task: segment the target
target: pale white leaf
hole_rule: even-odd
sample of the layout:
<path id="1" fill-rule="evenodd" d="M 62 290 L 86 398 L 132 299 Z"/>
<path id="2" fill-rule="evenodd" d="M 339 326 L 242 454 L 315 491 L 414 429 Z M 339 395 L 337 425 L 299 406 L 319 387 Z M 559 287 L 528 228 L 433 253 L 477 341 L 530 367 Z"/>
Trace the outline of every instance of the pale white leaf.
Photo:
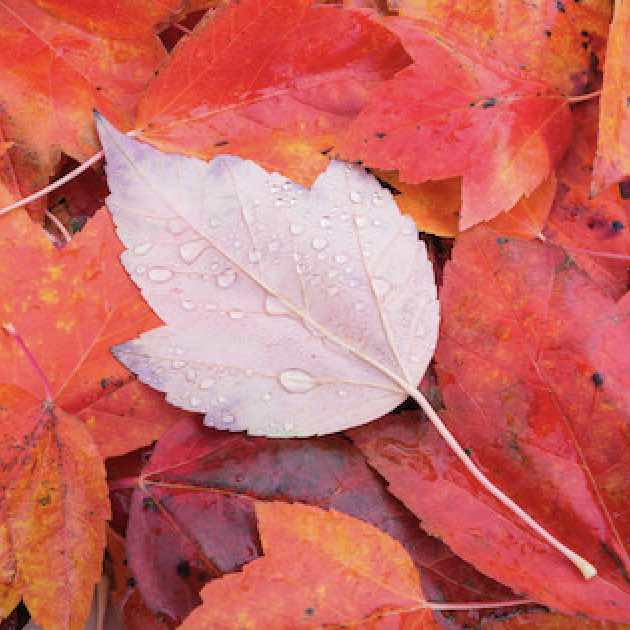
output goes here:
<path id="1" fill-rule="evenodd" d="M 125 247 L 122 262 L 164 325 L 114 349 L 115 355 L 146 384 L 165 392 L 170 403 L 185 409 L 206 412 L 206 424 L 222 429 L 247 430 L 250 434 L 283 437 L 333 433 L 378 418 L 402 402 L 417 385 L 429 364 L 436 343 L 439 315 L 433 271 L 412 219 L 401 216 L 391 194 L 361 168 L 334 161 L 309 190 L 241 158 L 221 155 L 209 163 L 188 157 L 164 153 L 123 134 L 101 119 L 98 126 L 106 157 L 110 196 L 107 203 Z"/>

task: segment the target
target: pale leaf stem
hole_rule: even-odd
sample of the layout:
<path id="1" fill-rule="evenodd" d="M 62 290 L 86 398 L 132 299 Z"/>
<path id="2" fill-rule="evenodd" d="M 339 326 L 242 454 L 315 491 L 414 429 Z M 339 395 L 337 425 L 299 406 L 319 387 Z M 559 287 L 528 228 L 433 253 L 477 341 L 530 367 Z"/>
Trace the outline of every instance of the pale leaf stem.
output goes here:
<path id="1" fill-rule="evenodd" d="M 44 188 L 28 196 L 0 209 L 0 215 L 33 202 L 43 197 L 49 193 L 59 188 L 79 175 L 102 159 L 104 155 L 103 151 L 101 150 L 80 165 L 72 171 Z"/>
<path id="2" fill-rule="evenodd" d="M 61 221 L 52 213 L 48 210 L 46 210 L 45 215 L 55 226 L 61 234 L 65 241 L 67 245 L 73 239 Z"/>
<path id="3" fill-rule="evenodd" d="M 567 102 L 572 104 L 586 101 L 591 100 L 597 98 L 601 95 L 601 90 L 581 95 L 573 96 L 567 98 Z"/>
<path id="4" fill-rule="evenodd" d="M 558 540 L 535 520 L 507 495 L 491 482 L 473 462 L 463 449 L 424 396 L 415 388 L 408 386 L 406 390 L 414 399 L 432 422 L 440 435 L 464 465 L 468 471 L 480 484 L 485 489 L 501 503 L 510 510 L 531 528 L 537 534 L 568 559 L 579 569 L 585 579 L 589 579 L 597 575 L 597 571 L 593 565 Z"/>

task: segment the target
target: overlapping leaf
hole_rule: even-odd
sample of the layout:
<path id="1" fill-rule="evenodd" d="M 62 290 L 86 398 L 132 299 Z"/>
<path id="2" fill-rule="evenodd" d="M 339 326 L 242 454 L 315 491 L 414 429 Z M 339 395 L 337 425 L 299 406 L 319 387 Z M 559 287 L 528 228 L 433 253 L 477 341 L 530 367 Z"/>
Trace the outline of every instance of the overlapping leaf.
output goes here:
<path id="1" fill-rule="evenodd" d="M 422 572 L 423 591 L 432 599 L 440 601 L 500 600 L 514 597 L 508 591 L 477 573 L 437 541 L 420 530 L 417 520 L 386 492 L 382 484 L 348 441 L 338 438 L 275 441 L 209 431 L 197 421 L 187 420 L 177 425 L 160 440 L 150 462 L 141 473 L 142 489 L 134 493 L 127 532 L 129 565 L 146 602 L 156 611 L 162 611 L 174 619 L 181 619 L 199 602 L 197 593 L 205 581 L 236 569 L 260 555 L 259 540 L 253 509 L 253 500 L 301 502 L 341 511 L 378 527 L 400 542 Z"/>
<path id="2" fill-rule="evenodd" d="M 106 113 L 124 127 L 130 126 L 141 93 L 146 83 L 166 55 L 153 30 L 155 24 L 168 18 L 181 4 L 180 0 L 166 0 L 158 4 L 145 0 L 141 2 L 126 0 L 117 3 L 115 12 L 110 2 L 98 1 L 68 3 L 62 0 L 3 0 L 0 4 L 0 31 L 3 43 L 0 59 L 0 72 L 2 76 L 0 131 L 3 140 L 14 142 L 0 164 L 0 203 L 4 205 L 47 184 L 62 151 L 78 160 L 84 160 L 99 149 L 93 125 L 92 111 L 95 107 Z"/>
<path id="3" fill-rule="evenodd" d="M 360 12 L 343 11 L 331 6 L 312 7 L 310 0 L 282 0 L 274 3 L 244 0 L 233 4 L 216 17 L 209 15 L 196 27 L 195 32 L 176 47 L 169 62 L 150 85 L 141 102 L 136 126 L 142 130 L 141 136 L 162 149 L 208 158 L 222 152 L 253 159 L 266 168 L 276 170 L 300 183 L 311 184 L 329 161 L 321 154 L 336 144 L 337 139 L 364 104 L 370 87 L 393 74 L 409 63 L 409 59 L 395 37 Z"/>
<path id="4" fill-rule="evenodd" d="M 109 355 L 109 343 L 155 324 L 156 320 L 116 261 L 120 245 L 116 242 L 111 221 L 103 210 L 81 234 L 62 251 L 55 248 L 45 234 L 20 211 L 0 219 L 0 240 L 4 252 L 12 252 L 14 259 L 6 255 L 0 262 L 0 288 L 11 299 L 4 302 L 3 323 L 10 323 L 19 333 L 50 382 L 52 401 L 44 402 L 43 381 L 18 344 L 9 334 L 0 334 L 0 350 L 4 359 L 0 371 L 0 420 L 3 498 L 0 504 L 2 575 L 2 612 L 7 615 L 22 595 L 35 619 L 49 627 L 82 628 L 92 600 L 93 586 L 100 576 L 105 530 L 109 509 L 102 456 L 125 452 L 156 438 L 179 414 L 166 415 L 166 403 L 149 390 L 137 401 L 139 384 L 130 382 L 129 374 Z M 83 412 L 85 423 L 65 412 Z M 138 408 L 141 412 L 135 425 L 129 419 Z"/>
<path id="5" fill-rule="evenodd" d="M 386 18 L 382 22 L 399 37 L 415 63 L 374 90 L 367 105 L 352 124 L 339 149 L 341 157 L 362 161 L 368 167 L 399 171 L 401 181 L 411 183 L 462 176 L 462 205 L 459 227 L 464 229 L 511 209 L 523 195 L 529 196 L 548 176 L 562 156 L 571 138 L 571 116 L 565 99 L 555 88 L 538 80 L 524 78 L 496 60 L 480 56 L 464 42 L 434 33 L 430 27 L 418 21 L 400 18 Z"/>
<path id="6" fill-rule="evenodd" d="M 630 259 L 630 201 L 622 198 L 616 185 L 603 190 L 594 198 L 590 196 L 592 167 L 597 139 L 597 104 L 584 104 L 575 109 L 576 136 L 571 149 L 558 169 L 558 187 L 549 221 L 544 233 L 548 240 L 565 248 L 579 266 L 590 275 L 597 285 L 614 298 L 620 298 L 629 288 L 628 266 Z"/>
<path id="7" fill-rule="evenodd" d="M 420 425 L 415 418 L 386 421 L 353 432 L 353 439 L 381 474 L 389 480 L 391 490 L 421 518 L 424 526 L 485 573 L 556 609 L 620 621 L 630 620 L 630 590 L 627 580 L 630 527 L 626 498 L 630 464 L 627 429 L 629 408 L 627 339 L 629 335 L 627 311 L 600 292 L 559 249 L 539 244 L 509 241 L 489 231 L 477 229 L 459 237 L 445 275 L 442 293 L 443 329 L 436 357 L 447 423 L 491 478 L 552 532 L 595 565 L 599 575 L 587 582 L 565 560 L 490 500 L 445 449 L 428 425 Z"/>
<path id="8" fill-rule="evenodd" d="M 541 80 L 566 94 L 577 94 L 586 88 L 603 55 L 611 13 L 611 3 L 607 0 L 569 1 L 548 0 L 541 2 L 522 2 L 511 0 L 496 3 L 485 0 L 391 0 L 391 6 L 397 8 L 401 16 L 422 20 L 435 32 L 455 36 L 469 48 L 479 52 L 485 59 L 494 59 L 510 65 L 511 70 L 521 76 Z"/>
<path id="9" fill-rule="evenodd" d="M 167 154 L 123 134 L 101 119 L 98 130 L 106 153 L 108 180 L 112 193 L 107 202 L 127 249 L 121 260 L 165 325 L 115 349 L 116 356 L 145 382 L 166 393 L 168 401 L 190 411 L 204 411 L 208 426 L 278 437 L 326 434 L 369 421 L 401 403 L 420 380 L 430 360 L 437 334 L 438 313 L 433 272 L 412 221 L 401 216 L 389 193 L 361 169 L 334 161 L 309 190 L 233 156 L 219 157 L 208 164 L 192 158 Z"/>
<path id="10" fill-rule="evenodd" d="M 245 566 L 242 573 L 224 577 L 207 585 L 203 591 L 204 605 L 193 612 L 181 626 L 182 630 L 236 629 L 244 626 L 261 630 L 272 627 L 282 630 L 298 627 L 352 627 L 382 623 L 396 623 L 422 630 L 436 629 L 430 610 L 425 609 L 417 571 L 409 557 L 398 543 L 379 530 L 361 521 L 334 511 L 326 512 L 310 505 L 256 502 L 256 511 L 264 557 Z"/>
<path id="11" fill-rule="evenodd" d="M 625 177 L 630 176 L 630 96 L 627 91 L 630 80 L 629 62 L 630 58 L 630 6 L 628 2 L 620 1 L 615 3 L 615 11 L 607 46 L 603 88 L 600 100 L 600 118 L 597 153 L 594 164 L 593 181 L 593 192 L 598 193 Z"/>

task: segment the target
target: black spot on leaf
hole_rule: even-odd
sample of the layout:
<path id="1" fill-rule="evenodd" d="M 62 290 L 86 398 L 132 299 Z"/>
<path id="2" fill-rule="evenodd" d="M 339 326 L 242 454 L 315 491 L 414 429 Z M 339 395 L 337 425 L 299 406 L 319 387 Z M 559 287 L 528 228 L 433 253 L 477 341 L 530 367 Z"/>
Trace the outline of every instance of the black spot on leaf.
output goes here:
<path id="1" fill-rule="evenodd" d="M 604 382 L 604 376 L 599 372 L 594 372 L 591 377 L 592 380 L 595 386 L 599 388 L 603 386 Z"/>

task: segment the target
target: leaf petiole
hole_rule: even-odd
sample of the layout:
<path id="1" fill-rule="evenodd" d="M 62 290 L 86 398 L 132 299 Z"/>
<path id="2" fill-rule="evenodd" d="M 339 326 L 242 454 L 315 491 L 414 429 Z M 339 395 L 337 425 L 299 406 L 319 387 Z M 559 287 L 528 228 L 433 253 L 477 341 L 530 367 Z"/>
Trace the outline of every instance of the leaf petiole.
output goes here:
<path id="1" fill-rule="evenodd" d="M 580 571 L 585 579 L 590 579 L 597 575 L 597 569 L 585 559 L 558 540 L 535 520 L 508 496 L 490 481 L 468 456 L 427 400 L 418 390 L 400 381 L 400 385 L 405 387 L 406 392 L 416 401 L 435 427 L 440 435 L 474 478 L 491 494 L 501 503 L 515 514 L 542 538 L 574 564 Z"/>

